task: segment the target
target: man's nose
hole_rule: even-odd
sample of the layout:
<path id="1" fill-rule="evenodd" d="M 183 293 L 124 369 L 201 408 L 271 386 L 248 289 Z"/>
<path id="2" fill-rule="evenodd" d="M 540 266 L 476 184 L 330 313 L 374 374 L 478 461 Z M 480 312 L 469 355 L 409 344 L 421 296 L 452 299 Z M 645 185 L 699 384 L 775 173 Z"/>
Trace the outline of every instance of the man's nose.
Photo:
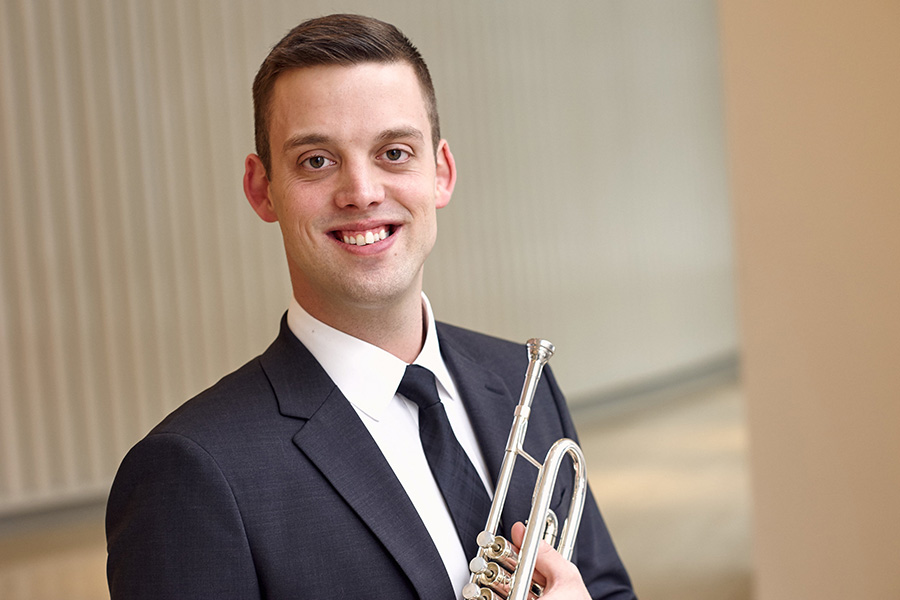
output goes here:
<path id="1" fill-rule="evenodd" d="M 376 167 L 363 162 L 355 163 L 346 161 L 340 175 L 341 179 L 340 185 L 335 195 L 335 202 L 342 208 L 355 207 L 365 209 L 384 200 L 384 189 L 379 179 Z"/>

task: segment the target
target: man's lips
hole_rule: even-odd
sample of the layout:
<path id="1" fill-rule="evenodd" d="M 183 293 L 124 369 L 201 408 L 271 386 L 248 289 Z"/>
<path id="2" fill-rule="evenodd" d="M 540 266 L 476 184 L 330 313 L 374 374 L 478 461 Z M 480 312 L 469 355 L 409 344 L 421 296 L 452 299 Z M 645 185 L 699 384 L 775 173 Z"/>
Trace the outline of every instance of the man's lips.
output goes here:
<path id="1" fill-rule="evenodd" d="M 376 243 L 383 240 L 392 235 L 394 231 L 394 227 L 390 225 L 386 225 L 369 229 L 359 230 L 339 230 L 332 232 L 335 238 L 347 244 L 359 246 L 363 246 Z"/>

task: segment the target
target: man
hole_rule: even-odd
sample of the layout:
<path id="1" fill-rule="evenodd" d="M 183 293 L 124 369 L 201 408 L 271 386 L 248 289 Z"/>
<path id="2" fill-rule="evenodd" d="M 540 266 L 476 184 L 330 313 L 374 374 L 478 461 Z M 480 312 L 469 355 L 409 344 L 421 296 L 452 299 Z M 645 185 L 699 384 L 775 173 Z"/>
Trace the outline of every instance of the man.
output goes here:
<path id="1" fill-rule="evenodd" d="M 294 296 L 278 337 L 265 353 L 176 410 L 135 447 L 124 460 L 110 494 L 107 522 L 111 598 L 373 598 L 445 600 L 459 598 L 475 543 L 463 531 L 463 521 L 485 522 L 486 511 L 459 509 L 457 495 L 483 508 L 499 467 L 527 361 L 524 347 L 434 322 L 422 285 L 423 264 L 436 239 L 436 210 L 448 204 L 457 178 L 454 158 L 440 132 L 431 78 L 418 52 L 394 26 L 358 16 L 336 15 L 301 23 L 270 52 L 254 83 L 257 152 L 245 161 L 244 191 L 252 207 L 264 221 L 280 223 Z M 635 597 L 593 499 L 589 496 L 572 565 L 544 546 L 536 568 L 549 600 Z M 556 438 L 576 435 L 559 389 L 547 371 L 536 396 L 526 448 L 541 457 Z M 519 469 L 503 514 L 504 533 L 527 516 L 535 473 Z M 435 426 L 463 457 L 461 474 L 447 472 L 430 451 L 440 433 L 428 429 L 436 405 L 445 417 Z M 420 404 L 406 377 L 411 372 L 426 373 L 436 402 Z M 560 482 L 551 504 L 565 513 L 571 491 Z M 516 525 L 513 538 L 520 542 L 522 526 Z"/>

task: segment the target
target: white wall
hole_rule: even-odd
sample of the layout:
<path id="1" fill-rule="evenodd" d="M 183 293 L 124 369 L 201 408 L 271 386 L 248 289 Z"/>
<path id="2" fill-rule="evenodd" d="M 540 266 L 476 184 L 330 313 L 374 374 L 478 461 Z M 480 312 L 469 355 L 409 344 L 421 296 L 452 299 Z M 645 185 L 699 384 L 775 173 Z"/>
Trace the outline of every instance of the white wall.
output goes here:
<path id="1" fill-rule="evenodd" d="M 0 0 L 0 329 L 0 514 L 105 494 L 113 470 L 128 447 L 174 406 L 262 350 L 274 335 L 289 294 L 277 228 L 261 223 L 247 207 L 240 186 L 243 156 L 253 148 L 249 84 L 268 48 L 302 18 L 338 11 L 361 11 L 396 23 L 417 43 L 433 69 L 444 130 L 458 159 L 461 177 L 453 202 L 440 215 L 440 238 L 426 275 L 426 289 L 442 319 L 515 339 L 546 336 L 560 348 L 552 364 L 574 402 L 730 355 L 736 350 L 728 205 L 726 200 L 715 6 L 710 2 L 536 2 L 323 2 L 132 0 Z"/>

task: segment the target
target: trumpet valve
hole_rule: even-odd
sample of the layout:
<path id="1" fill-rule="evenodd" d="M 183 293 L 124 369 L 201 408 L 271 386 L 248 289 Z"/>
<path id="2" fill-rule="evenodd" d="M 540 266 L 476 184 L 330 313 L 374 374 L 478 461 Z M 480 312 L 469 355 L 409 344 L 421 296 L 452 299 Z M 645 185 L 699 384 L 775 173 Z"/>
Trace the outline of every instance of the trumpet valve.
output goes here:
<path id="1" fill-rule="evenodd" d="M 462 593 L 464 600 L 477 600 L 482 597 L 482 588 L 478 585 L 474 583 L 470 582 L 463 587 Z"/>
<path id="2" fill-rule="evenodd" d="M 476 542 L 480 548 L 487 548 L 493 545 L 495 540 L 495 535 L 488 531 L 481 531 L 476 538 Z"/>
<path id="3" fill-rule="evenodd" d="M 474 574 L 478 574 L 483 572 L 487 570 L 488 566 L 488 561 L 480 556 L 475 556 L 469 563 L 469 568 L 470 572 Z"/>

